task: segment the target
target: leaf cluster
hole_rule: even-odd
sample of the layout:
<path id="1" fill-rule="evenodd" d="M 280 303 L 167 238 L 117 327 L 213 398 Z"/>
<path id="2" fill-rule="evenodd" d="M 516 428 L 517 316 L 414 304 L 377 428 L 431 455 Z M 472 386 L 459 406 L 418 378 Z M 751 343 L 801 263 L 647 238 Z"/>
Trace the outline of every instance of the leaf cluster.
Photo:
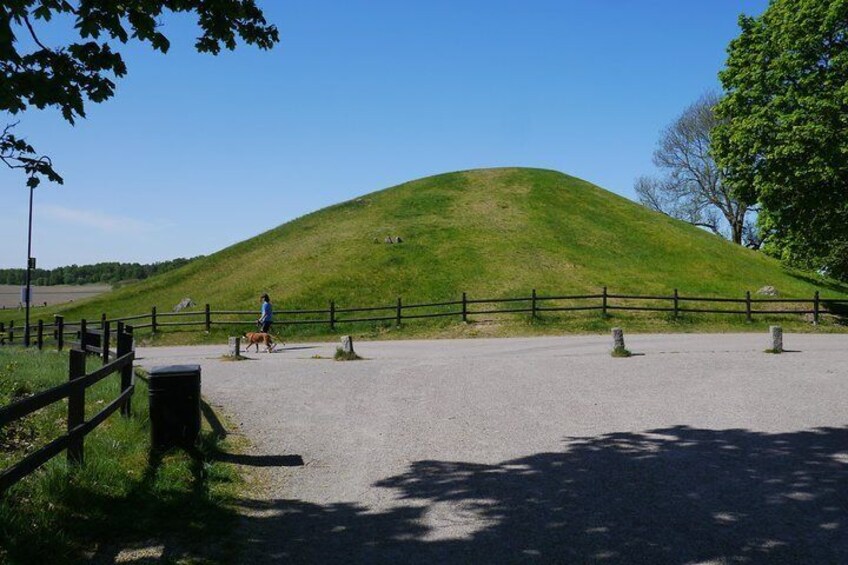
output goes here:
<path id="1" fill-rule="evenodd" d="M 119 2 L 104 0 L 4 0 L 0 9 L 0 111 L 17 114 L 31 108 L 57 108 L 70 124 L 86 115 L 86 102 L 101 103 L 115 94 L 115 80 L 126 75 L 127 67 L 115 44 L 125 44 L 132 39 L 148 44 L 155 50 L 166 53 L 171 44 L 162 31 L 161 17 L 167 12 L 196 14 L 201 33 L 194 45 L 199 52 L 217 54 L 223 49 L 235 49 L 238 40 L 267 50 L 279 41 L 278 28 L 267 23 L 255 0 L 126 0 Z M 62 182 L 48 159 L 38 158 L 33 147 L 10 135 L 8 128 L 3 135 L 1 148 L 7 165 L 23 168 L 30 178 L 29 186 L 37 185 L 39 175 L 56 182 Z M 39 29 L 54 19 L 60 24 L 72 22 L 78 40 L 54 48 L 41 41 Z"/>
<path id="2" fill-rule="evenodd" d="M 726 67 L 719 75 L 727 94 L 716 108 L 722 123 L 715 129 L 713 151 L 718 163 L 731 179 L 739 197 L 748 203 L 757 202 L 761 205 L 760 225 L 769 235 L 768 249 L 794 264 L 825 271 L 835 277 L 848 281 L 848 0 L 774 0 L 761 17 L 740 17 L 741 34 L 731 42 Z"/>

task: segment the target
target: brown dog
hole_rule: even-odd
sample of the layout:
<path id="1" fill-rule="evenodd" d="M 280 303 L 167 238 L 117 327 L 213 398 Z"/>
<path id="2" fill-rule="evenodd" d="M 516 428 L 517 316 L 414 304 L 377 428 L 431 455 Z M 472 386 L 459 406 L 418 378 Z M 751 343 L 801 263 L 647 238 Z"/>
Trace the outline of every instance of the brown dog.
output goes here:
<path id="1" fill-rule="evenodd" d="M 256 345 L 256 352 L 258 353 L 260 344 L 264 344 L 268 353 L 272 352 L 276 346 L 270 333 L 254 332 L 247 332 L 243 336 L 247 342 L 245 349 L 247 352 L 252 345 Z"/>

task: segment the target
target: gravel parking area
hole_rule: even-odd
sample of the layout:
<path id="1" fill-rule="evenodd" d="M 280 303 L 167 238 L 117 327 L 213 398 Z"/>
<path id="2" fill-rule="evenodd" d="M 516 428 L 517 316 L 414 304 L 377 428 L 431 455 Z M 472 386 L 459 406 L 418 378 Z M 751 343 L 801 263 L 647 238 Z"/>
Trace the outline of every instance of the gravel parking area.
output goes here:
<path id="1" fill-rule="evenodd" d="M 597 336 L 355 343 L 363 361 L 337 362 L 331 359 L 336 344 L 295 344 L 271 354 L 252 352 L 244 362 L 222 362 L 226 346 L 143 348 L 138 351 L 143 366 L 201 363 L 204 396 L 230 414 L 255 448 L 239 462 L 262 469 L 266 486 L 261 496 L 243 502 L 246 562 L 395 563 L 479 562 L 629 562 L 638 563 L 771 562 L 848 563 L 848 341 L 847 335 L 785 335 L 785 354 L 766 354 L 767 335 L 718 335 L 627 335 L 627 345 L 637 356 L 622 360 L 609 357 L 610 338 Z"/>

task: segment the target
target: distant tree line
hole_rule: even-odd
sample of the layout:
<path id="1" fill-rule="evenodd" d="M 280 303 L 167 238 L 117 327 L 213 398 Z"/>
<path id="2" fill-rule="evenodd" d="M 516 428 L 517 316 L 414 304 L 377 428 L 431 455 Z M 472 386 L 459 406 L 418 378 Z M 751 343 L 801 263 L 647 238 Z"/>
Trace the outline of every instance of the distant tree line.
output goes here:
<path id="1" fill-rule="evenodd" d="M 98 283 L 104 283 L 113 284 L 121 281 L 134 280 L 142 280 L 183 266 L 200 257 L 190 258 L 181 258 L 149 264 L 109 262 L 104 262 L 91 265 L 73 265 L 60 267 L 52 269 L 36 269 L 32 271 L 32 284 L 40 286 L 65 285 L 76 285 Z M 25 284 L 26 269 L 0 269 L 0 284 L 19 285 Z"/>

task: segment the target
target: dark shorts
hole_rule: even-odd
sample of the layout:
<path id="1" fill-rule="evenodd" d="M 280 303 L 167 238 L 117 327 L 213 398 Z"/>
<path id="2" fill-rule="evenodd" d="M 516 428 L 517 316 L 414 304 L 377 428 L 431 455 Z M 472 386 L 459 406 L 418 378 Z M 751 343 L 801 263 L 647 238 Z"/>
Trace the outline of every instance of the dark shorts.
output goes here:
<path id="1" fill-rule="evenodd" d="M 263 333 L 268 333 L 270 328 L 272 324 L 272 321 L 266 321 L 258 324 L 260 326 L 262 334 Z"/>

